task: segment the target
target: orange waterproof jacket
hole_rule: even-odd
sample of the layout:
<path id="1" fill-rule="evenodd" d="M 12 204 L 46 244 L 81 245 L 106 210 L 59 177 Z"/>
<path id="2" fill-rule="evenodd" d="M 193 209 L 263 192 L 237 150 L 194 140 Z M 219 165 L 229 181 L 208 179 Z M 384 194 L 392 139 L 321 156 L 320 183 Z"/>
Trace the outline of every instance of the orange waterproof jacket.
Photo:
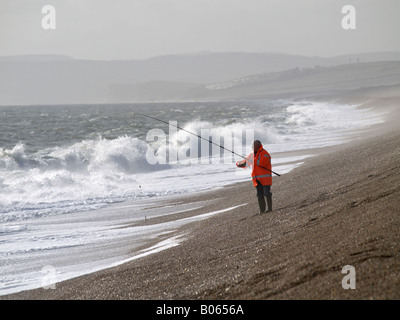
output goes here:
<path id="1" fill-rule="evenodd" d="M 272 172 L 269 170 L 272 170 L 271 165 L 271 157 L 269 153 L 261 146 L 257 153 L 251 153 L 246 159 L 246 166 L 252 166 L 252 175 L 251 173 L 253 183 L 256 188 L 257 185 L 257 180 L 259 180 L 262 185 L 272 185 Z"/>

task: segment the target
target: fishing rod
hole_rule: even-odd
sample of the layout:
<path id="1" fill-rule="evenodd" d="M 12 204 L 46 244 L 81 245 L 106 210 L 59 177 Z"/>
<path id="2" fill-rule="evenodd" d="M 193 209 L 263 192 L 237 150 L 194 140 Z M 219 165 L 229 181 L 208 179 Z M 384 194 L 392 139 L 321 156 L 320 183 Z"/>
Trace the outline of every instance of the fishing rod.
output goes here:
<path id="1" fill-rule="evenodd" d="M 134 114 L 145 117 L 164 123 L 168 125 L 171 125 L 177 128 L 190 134 L 206 141 L 221 148 L 221 149 L 225 150 L 246 160 L 247 160 L 247 158 L 233 151 L 213 142 L 209 139 L 207 139 L 196 134 L 192 132 L 178 126 L 165 121 L 148 115 L 138 113 L 134 113 Z M 278 176 L 282 176 L 281 175 L 267 168 L 265 168 L 265 169 Z"/>

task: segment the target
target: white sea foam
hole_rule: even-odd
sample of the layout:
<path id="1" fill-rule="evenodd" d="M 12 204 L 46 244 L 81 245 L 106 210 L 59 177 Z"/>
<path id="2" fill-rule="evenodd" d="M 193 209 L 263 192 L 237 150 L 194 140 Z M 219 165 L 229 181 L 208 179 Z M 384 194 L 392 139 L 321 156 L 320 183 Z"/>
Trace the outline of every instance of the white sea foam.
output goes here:
<path id="1" fill-rule="evenodd" d="M 33 220 L 23 227 L 9 225 L 7 231 L 15 232 L 15 234 L 6 236 L 0 233 L 0 271 L 2 275 L 0 282 L 0 295 L 42 287 L 46 275 L 42 272 L 44 267 L 49 267 L 55 271 L 51 283 L 55 283 L 93 272 L 112 267 L 156 253 L 178 245 L 185 235 L 171 235 L 177 228 L 191 222 L 206 219 L 219 213 L 233 210 L 238 207 L 230 207 L 220 210 L 208 212 L 195 216 L 157 224 L 151 224 L 143 226 L 129 226 L 132 222 L 132 216 L 141 215 L 143 208 L 146 208 L 146 214 L 151 215 L 156 214 L 157 208 L 151 208 L 151 202 L 145 201 L 140 204 L 131 205 L 129 210 L 121 209 L 117 206 L 110 210 L 106 210 L 88 213 L 86 217 L 81 214 L 66 220 L 59 219 L 53 216 L 44 219 L 41 223 L 37 223 Z M 165 210 L 170 214 L 174 214 L 187 210 L 190 205 L 180 204 Z M 144 250 L 134 250 L 149 241 L 156 242 Z M 91 224 L 87 222 L 94 218 Z"/>

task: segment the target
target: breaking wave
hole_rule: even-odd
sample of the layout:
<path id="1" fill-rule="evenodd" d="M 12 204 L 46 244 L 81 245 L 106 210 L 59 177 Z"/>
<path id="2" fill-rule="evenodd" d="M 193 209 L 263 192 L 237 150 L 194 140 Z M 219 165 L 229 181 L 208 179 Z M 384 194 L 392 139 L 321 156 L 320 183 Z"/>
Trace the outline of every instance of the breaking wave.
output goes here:
<path id="1" fill-rule="evenodd" d="M 27 217 L 50 214 L 52 212 L 67 212 L 101 207 L 105 203 L 115 202 L 130 196 L 141 189 L 136 174 L 152 171 L 167 169 L 169 165 L 150 165 L 146 159 L 147 144 L 137 138 L 125 136 L 112 140 L 107 140 L 100 137 L 95 140 L 88 140 L 65 147 L 59 147 L 43 150 L 30 154 L 25 151 L 25 146 L 20 143 L 11 149 L 0 149 L 0 185 L 2 196 L 0 202 L 0 212 L 3 207 L 3 212 L 0 216 L 0 220 L 6 220 L 13 219 L 4 212 L 18 210 L 23 212 L 19 217 Z"/>

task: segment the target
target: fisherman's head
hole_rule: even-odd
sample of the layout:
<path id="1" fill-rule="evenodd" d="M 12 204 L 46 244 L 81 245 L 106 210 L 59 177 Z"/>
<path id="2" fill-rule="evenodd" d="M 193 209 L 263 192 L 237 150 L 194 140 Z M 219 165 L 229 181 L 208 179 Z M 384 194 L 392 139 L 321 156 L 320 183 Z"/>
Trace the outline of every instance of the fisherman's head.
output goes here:
<path id="1" fill-rule="evenodd" d="M 252 148 L 254 152 L 258 152 L 258 151 L 262 145 L 262 143 L 258 140 L 254 140 L 254 142 L 252 144 Z"/>

